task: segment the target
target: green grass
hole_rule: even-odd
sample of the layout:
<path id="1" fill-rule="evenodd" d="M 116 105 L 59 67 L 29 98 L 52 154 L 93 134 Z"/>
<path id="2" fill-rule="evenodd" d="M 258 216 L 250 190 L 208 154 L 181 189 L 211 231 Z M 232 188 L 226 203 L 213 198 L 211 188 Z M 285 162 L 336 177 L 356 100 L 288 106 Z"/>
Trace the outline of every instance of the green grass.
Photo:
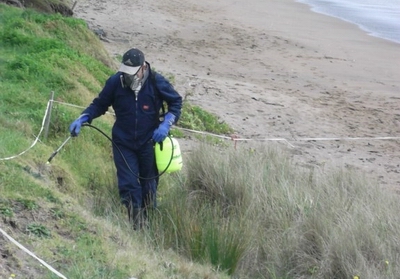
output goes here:
<path id="1" fill-rule="evenodd" d="M 140 236 L 133 237 L 125 212 L 118 199 L 110 142 L 100 134 L 84 127 L 80 136 L 69 141 L 53 160 L 51 165 L 44 164 L 50 155 L 68 137 L 68 126 L 79 114 L 81 110 L 61 104 L 64 102 L 85 107 L 98 93 L 108 76 L 114 72 L 114 62 L 108 55 L 101 43 L 82 20 L 40 13 L 28 9 L 22 10 L 0 4 L 0 88 L 2 96 L 0 103 L 0 131 L 2 135 L 0 142 L 0 158 L 13 157 L 13 159 L 0 161 L 0 212 L 4 222 L 1 226 L 20 242 L 28 245 L 39 256 L 51 262 L 69 278 L 128 278 L 134 276 L 142 278 L 166 278 L 165 274 L 179 278 L 217 278 L 217 274 L 207 265 L 195 265 L 177 253 L 166 252 L 154 258 L 151 246 L 140 240 Z M 12 272 L 18 277 L 54 278 L 51 272 L 45 270 L 26 255 L 19 260 L 10 255 L 19 249 L 11 244 L 7 244 L 10 253 L 8 269 L 0 271 L 0 277 L 9 277 Z M 53 103 L 49 133 L 47 138 L 40 137 L 39 141 L 31 147 L 40 130 L 51 91 L 55 93 L 55 100 L 62 103 Z M 105 131 L 111 131 L 113 116 L 105 116 L 95 122 L 95 126 Z M 167 259 L 175 262 L 174 269 L 163 267 L 163 262 Z M 30 270 L 18 268 L 19 262 L 29 262 Z"/>
<path id="2" fill-rule="evenodd" d="M 277 278 L 281 279 L 316 278 L 397 278 L 400 273 L 399 261 L 400 251 L 399 237 L 400 225 L 398 196 L 379 187 L 359 173 L 339 169 L 323 172 L 317 169 L 304 169 L 293 164 L 282 149 L 272 145 L 256 146 L 241 145 L 236 149 L 219 144 L 203 144 L 183 156 L 184 166 L 181 172 L 161 176 L 158 194 L 158 209 L 151 212 L 149 228 L 139 232 L 133 232 L 118 196 L 110 142 L 99 133 L 84 126 L 79 137 L 70 140 L 48 166 L 44 163 L 68 135 L 68 126 L 80 113 L 81 109 L 54 102 L 48 138 L 41 136 L 34 147 L 29 148 L 38 135 L 50 94 L 54 91 L 56 101 L 85 106 L 95 97 L 109 75 L 113 73 L 113 60 L 109 58 L 101 43 L 82 20 L 38 13 L 31 10 L 21 10 L 0 4 L 0 159 L 27 151 L 11 160 L 0 160 L 0 227 L 68 278 L 210 278 Z M 0 277 L 9 278 L 12 273 L 19 278 L 58 278 L 10 242 L 0 237 L 4 269 L 0 269 Z M 172 133 L 177 137 L 186 136 L 179 127 L 224 135 L 232 133 L 232 129 L 219 119 L 201 108 L 185 102 L 179 125 Z M 114 116 L 107 115 L 95 120 L 94 125 L 109 134 Z"/>
<path id="3" fill-rule="evenodd" d="M 229 134 L 233 132 L 232 128 L 230 128 L 228 124 L 222 122 L 212 114 L 206 111 L 200 107 L 192 105 L 188 103 L 184 103 L 182 115 L 179 121 L 179 126 L 190 129 L 218 134 Z"/>
<path id="4" fill-rule="evenodd" d="M 379 188 L 360 174 L 345 170 L 335 169 L 328 173 L 294 167 L 281 150 L 271 147 L 262 147 L 231 149 L 220 149 L 206 145 L 195 150 L 187 160 L 185 176 L 169 182 L 171 188 L 177 191 L 162 199 L 167 201 L 160 210 L 169 213 L 168 217 L 162 220 L 162 237 L 155 235 L 155 239 L 162 239 L 165 247 L 174 247 L 179 251 L 185 251 L 191 258 L 207 260 L 217 267 L 232 272 L 242 278 L 351 278 L 356 275 L 367 278 L 396 278 L 400 268 L 398 264 L 399 244 L 397 240 L 399 236 L 398 196 L 384 189 Z M 163 232 L 168 230 L 172 231 L 167 238 Z"/>

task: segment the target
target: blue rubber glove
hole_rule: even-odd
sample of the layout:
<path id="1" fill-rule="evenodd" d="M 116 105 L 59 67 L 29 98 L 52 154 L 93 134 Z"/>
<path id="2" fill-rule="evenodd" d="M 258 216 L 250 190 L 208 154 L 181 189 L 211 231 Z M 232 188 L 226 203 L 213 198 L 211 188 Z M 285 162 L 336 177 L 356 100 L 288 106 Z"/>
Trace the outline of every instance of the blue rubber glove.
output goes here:
<path id="1" fill-rule="evenodd" d="M 71 134 L 72 137 L 74 137 L 78 136 L 79 133 L 81 128 L 82 124 L 89 121 L 89 115 L 87 114 L 83 114 L 85 115 L 82 115 L 70 124 L 69 130 Z"/>
<path id="2" fill-rule="evenodd" d="M 153 136 L 152 138 L 154 142 L 158 142 L 159 143 L 163 141 L 168 135 L 170 128 L 174 123 L 176 118 L 174 114 L 170 113 L 167 113 L 165 116 L 164 121 L 160 123 L 159 127 L 154 131 Z"/>

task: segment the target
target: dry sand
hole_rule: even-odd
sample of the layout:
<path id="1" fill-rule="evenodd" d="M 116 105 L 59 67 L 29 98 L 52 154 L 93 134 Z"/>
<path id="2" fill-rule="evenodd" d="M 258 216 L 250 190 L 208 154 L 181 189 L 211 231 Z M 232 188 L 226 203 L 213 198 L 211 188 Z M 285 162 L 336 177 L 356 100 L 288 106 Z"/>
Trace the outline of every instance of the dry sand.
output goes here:
<path id="1" fill-rule="evenodd" d="M 288 139 L 290 145 L 282 141 L 282 146 L 288 147 L 295 161 L 310 166 L 325 168 L 335 166 L 360 169 L 385 186 L 398 190 L 400 183 L 400 117 L 400 45 L 368 35 L 356 26 L 338 19 L 311 12 L 308 6 L 289 0 L 202 0 L 137 1 L 133 0 L 80 0 L 74 9 L 75 16 L 86 20 L 91 29 L 101 29 L 106 33 L 104 45 L 112 56 L 123 54 L 128 48 L 137 47 L 144 51 L 148 62 L 159 71 L 172 73 L 176 80 L 175 88 L 192 103 L 214 113 L 234 128 L 239 138 L 261 140 L 277 138 Z M 190 149 L 191 145 L 185 140 L 181 149 Z M 273 141 L 264 141 L 267 145 Z M 387 137 L 396 139 L 381 139 Z M 308 138 L 318 138 L 312 141 Z"/>

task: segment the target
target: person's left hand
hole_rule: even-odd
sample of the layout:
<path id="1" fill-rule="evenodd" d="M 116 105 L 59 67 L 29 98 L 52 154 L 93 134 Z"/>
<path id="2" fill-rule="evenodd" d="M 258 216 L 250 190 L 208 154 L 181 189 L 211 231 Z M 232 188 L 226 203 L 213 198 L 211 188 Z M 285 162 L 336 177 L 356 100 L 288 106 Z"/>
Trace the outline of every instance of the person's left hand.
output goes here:
<path id="1" fill-rule="evenodd" d="M 171 113 L 167 113 L 164 120 L 154 132 L 152 138 L 154 142 L 158 142 L 159 143 L 163 141 L 168 135 L 170 128 L 173 124 L 175 121 L 175 115 Z"/>
<path id="2" fill-rule="evenodd" d="M 159 143 L 163 141 L 168 135 L 169 129 L 170 131 L 170 127 L 168 123 L 164 121 L 164 122 L 161 123 L 158 128 L 154 131 L 153 135 L 152 139 L 153 137 L 154 142 L 158 142 Z"/>

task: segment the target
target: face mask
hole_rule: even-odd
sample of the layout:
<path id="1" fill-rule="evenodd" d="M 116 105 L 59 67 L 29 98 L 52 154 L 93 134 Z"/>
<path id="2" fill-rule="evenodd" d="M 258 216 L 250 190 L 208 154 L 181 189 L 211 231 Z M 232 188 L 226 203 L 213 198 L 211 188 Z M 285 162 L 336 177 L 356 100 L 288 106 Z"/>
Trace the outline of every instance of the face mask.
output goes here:
<path id="1" fill-rule="evenodd" d="M 125 85 L 129 87 L 134 91 L 136 91 L 140 90 L 141 84 L 142 79 L 140 78 L 136 75 L 132 75 L 126 74 L 124 72 L 123 76 L 124 76 Z"/>

